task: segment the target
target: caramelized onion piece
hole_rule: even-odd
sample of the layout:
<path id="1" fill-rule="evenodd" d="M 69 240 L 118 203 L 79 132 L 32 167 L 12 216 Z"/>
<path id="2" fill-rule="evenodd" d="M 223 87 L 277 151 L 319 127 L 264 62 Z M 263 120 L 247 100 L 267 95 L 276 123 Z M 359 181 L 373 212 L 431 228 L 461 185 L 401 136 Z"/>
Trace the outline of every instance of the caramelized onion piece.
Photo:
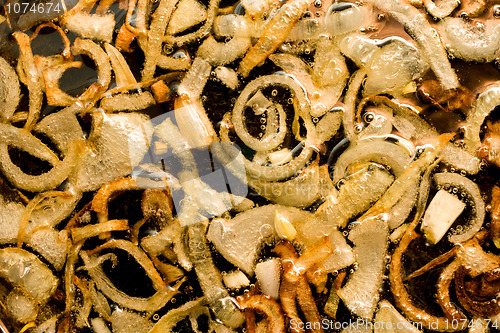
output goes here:
<path id="1" fill-rule="evenodd" d="M 294 0 L 283 5 L 277 13 L 271 20 L 256 44 L 252 46 L 240 63 L 238 70 L 243 77 L 247 77 L 253 68 L 261 63 L 279 47 L 295 24 L 301 17 L 304 11 L 308 8 L 312 1 L 310 0 Z"/>
<path id="2" fill-rule="evenodd" d="M 430 63 L 430 66 L 438 78 L 445 89 L 455 89 L 461 86 L 454 71 L 451 66 L 438 34 L 430 25 L 424 15 L 415 8 L 408 4 L 406 0 L 373 0 L 373 4 L 380 9 L 387 12 L 402 24 L 404 25 L 405 29 L 420 47 L 424 55 Z"/>
<path id="3" fill-rule="evenodd" d="M 268 321 L 268 327 L 267 332 L 272 333 L 280 333 L 285 332 L 285 319 L 280 306 L 278 302 L 271 298 L 267 296 L 263 295 L 252 295 L 250 296 L 239 296 L 237 299 L 238 304 L 242 310 L 251 309 L 257 311 L 263 314 L 267 317 Z M 248 327 L 246 331 L 250 331 Z"/>
<path id="4" fill-rule="evenodd" d="M 17 31 L 12 34 L 19 46 L 20 52 L 19 62 L 21 63 L 22 73 L 26 78 L 29 92 L 29 113 L 24 127 L 29 130 L 34 126 L 40 116 L 43 99 L 43 78 L 36 66 L 31 48 L 29 36 L 24 33 Z"/>
<path id="5" fill-rule="evenodd" d="M 13 117 L 20 100 L 20 89 L 19 80 L 14 70 L 10 65 L 4 58 L 0 57 L 0 121 L 5 123 L 11 121 Z"/>

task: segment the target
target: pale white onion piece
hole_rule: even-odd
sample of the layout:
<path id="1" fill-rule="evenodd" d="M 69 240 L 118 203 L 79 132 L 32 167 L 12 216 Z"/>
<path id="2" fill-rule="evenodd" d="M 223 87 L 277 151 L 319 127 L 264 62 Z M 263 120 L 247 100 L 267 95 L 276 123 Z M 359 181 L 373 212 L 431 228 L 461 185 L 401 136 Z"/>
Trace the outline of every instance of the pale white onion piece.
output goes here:
<path id="1" fill-rule="evenodd" d="M 96 333 L 111 333 L 111 332 L 103 319 L 99 317 L 95 318 L 92 318 L 90 322 L 93 329 Z"/>
<path id="2" fill-rule="evenodd" d="M 17 200 L 13 201 L 6 198 L 15 197 L 15 192 L 11 189 L 6 186 L 2 181 L 0 184 L 0 191 L 3 195 L 0 195 L 0 210 L 3 214 L 0 214 L 0 244 L 13 243 L 17 242 L 17 236 L 20 224 L 21 215 L 22 215 L 25 208 L 25 205 Z"/>
<path id="3" fill-rule="evenodd" d="M 461 86 L 457 77 L 451 66 L 444 48 L 437 32 L 433 29 L 423 13 L 405 1 L 393 0 L 373 0 L 373 4 L 380 9 L 387 12 L 402 24 L 404 25 L 405 29 L 418 45 L 426 61 L 428 61 L 431 68 L 445 89 L 455 89 Z"/>
<path id="4" fill-rule="evenodd" d="M 382 219 L 373 218 L 362 222 L 354 227 L 350 233 L 349 238 L 355 245 L 354 251 L 358 267 L 350 277 L 345 286 L 338 290 L 338 294 L 352 313 L 362 318 L 370 320 L 373 316 L 379 297 L 379 291 L 383 281 L 383 273 L 385 266 L 385 258 L 388 246 L 388 229 L 386 221 Z"/>
<path id="5" fill-rule="evenodd" d="M 192 97 L 188 94 L 177 97 L 174 103 L 174 109 L 175 119 L 181 135 L 188 143 L 189 147 L 201 149 L 206 148 L 215 140 L 217 136 L 212 124 L 206 113 L 204 106 L 200 98 Z"/>
<path id="6" fill-rule="evenodd" d="M 380 41 L 380 47 L 373 54 L 370 61 L 367 65 L 369 69 L 365 84 L 364 95 L 375 95 L 385 93 L 389 93 L 393 95 L 402 95 L 405 87 L 411 82 L 419 77 L 427 68 L 426 63 L 422 61 L 418 50 L 412 45 L 403 39 L 398 37 L 390 37 Z"/>
<path id="7" fill-rule="evenodd" d="M 250 20 L 248 16 L 244 16 L 233 14 L 229 14 L 227 15 L 217 16 L 214 21 L 214 28 L 213 26 L 214 34 L 218 37 L 256 37 L 253 27 L 255 23 Z"/>
<path id="8" fill-rule="evenodd" d="M 357 132 L 355 126 L 355 119 L 356 105 L 359 91 L 364 81 L 367 74 L 365 70 L 359 69 L 351 77 L 348 83 L 348 88 L 345 94 L 344 99 L 344 107 L 343 124 L 345 135 L 348 139 L 352 142 L 356 140 Z"/>
<path id="9" fill-rule="evenodd" d="M 438 243 L 465 208 L 465 204 L 453 195 L 444 190 L 440 190 L 436 194 L 428 206 L 422 221 L 421 229 L 429 242 L 432 244 Z"/>
<path id="10" fill-rule="evenodd" d="M 222 278 L 225 286 L 230 289 L 239 289 L 247 286 L 250 284 L 250 280 L 247 277 L 243 272 L 239 270 L 237 270 L 227 273 L 223 273 Z"/>
<path id="11" fill-rule="evenodd" d="M 13 289 L 7 296 L 5 300 L 5 306 L 7 310 L 8 315 L 13 319 L 21 323 L 25 324 L 31 322 L 35 320 L 38 314 L 38 307 L 37 301 L 32 298 L 29 294 L 20 290 Z"/>
<path id="12" fill-rule="evenodd" d="M 331 5 L 325 17 L 326 31 L 333 35 L 340 35 L 355 31 L 361 28 L 366 21 L 370 19 L 371 9 L 367 6 L 358 6 L 354 4 L 345 2 L 342 2 Z"/>
<path id="13" fill-rule="evenodd" d="M 209 36 L 201 45 L 198 49 L 197 56 L 207 60 L 213 65 L 216 66 L 225 65 L 233 62 L 243 56 L 251 45 L 250 37 L 234 37 L 226 43 L 218 42 L 213 36 Z"/>
<path id="14" fill-rule="evenodd" d="M 97 41 L 111 42 L 112 41 L 115 24 L 114 15 L 112 14 L 90 14 L 82 12 L 77 12 L 72 15 L 70 19 L 65 20 L 65 28 L 75 33 L 84 38 L 88 38 Z"/>
<path id="15" fill-rule="evenodd" d="M 480 94 L 474 102 L 472 108 L 468 114 L 466 121 L 468 125 L 464 134 L 464 138 L 468 148 L 469 152 L 474 153 L 481 144 L 480 134 L 482 123 L 483 125 L 485 119 L 500 103 L 500 85 L 496 84 L 489 85 L 486 90 Z"/>
<path id="16" fill-rule="evenodd" d="M 6 122 L 10 121 L 16 109 L 20 99 L 20 86 L 18 77 L 15 71 L 10 65 L 4 58 L 0 57 L 0 122 Z"/>
<path id="17" fill-rule="evenodd" d="M 419 327 L 419 323 L 412 323 L 402 316 L 391 303 L 386 300 L 382 300 L 379 304 L 379 309 L 375 317 L 374 333 L 417 333 L 422 332 L 416 327 Z"/>
<path id="18" fill-rule="evenodd" d="M 414 206 L 417 201 L 419 185 L 418 183 L 414 183 L 406 192 L 406 195 L 401 198 L 389 211 L 389 215 L 388 224 L 391 231 L 404 223 L 408 217 Z"/>
<path id="19" fill-rule="evenodd" d="M 59 282 L 48 267 L 33 254 L 25 250 L 18 248 L 5 248 L 0 250 L 0 276 L 11 284 L 20 288 L 40 303 L 44 304 L 56 290 Z"/>
<path id="20" fill-rule="evenodd" d="M 358 67 L 363 68 L 367 66 L 371 61 L 374 54 L 378 49 L 376 41 L 370 39 L 355 35 L 351 36 L 348 36 L 342 39 L 339 43 L 339 47 L 343 55 L 355 62 Z"/>
<path id="21" fill-rule="evenodd" d="M 355 262 L 355 256 L 352 248 L 346 241 L 344 237 L 341 232 L 337 230 L 333 230 L 329 235 L 329 239 L 333 252 L 331 256 L 323 261 L 322 264 L 325 268 L 327 272 L 334 272 L 344 268 L 351 265 Z"/>
<path id="22" fill-rule="evenodd" d="M 475 153 L 472 153 L 466 150 L 456 146 L 452 143 L 449 143 L 444 149 L 442 153 L 443 160 L 441 161 L 445 164 L 453 167 L 458 170 L 463 170 L 472 175 L 476 174 L 480 171 L 481 167 L 481 159 L 477 157 Z"/>
<path id="23" fill-rule="evenodd" d="M 173 14 L 168 24 L 166 32 L 167 34 L 174 35 L 184 31 L 193 26 L 202 22 L 206 19 L 207 15 L 207 9 L 203 4 L 196 0 L 181 0 L 177 5 L 176 9 Z"/>
<path id="24" fill-rule="evenodd" d="M 92 145 L 93 149 L 88 148 L 82 156 L 73 180 L 75 187 L 82 191 L 92 191 L 96 190 L 105 184 L 111 181 L 125 176 L 131 172 L 133 167 L 137 165 L 142 159 L 147 151 L 153 132 L 152 126 L 148 121 L 147 116 L 135 113 L 122 113 L 105 115 L 104 113 L 96 112 L 93 115 L 92 129 L 90 134 L 88 140 Z"/>
<path id="25" fill-rule="evenodd" d="M 37 252 L 51 264 L 53 265 L 56 271 L 61 271 L 63 268 L 66 261 L 66 255 L 70 247 L 70 239 L 67 231 L 58 231 L 48 227 L 35 229 L 31 234 L 27 234 L 26 245 Z"/>
<path id="26" fill-rule="evenodd" d="M 153 324 L 147 317 L 142 314 L 133 312 L 123 309 L 118 308 L 112 313 L 111 318 L 111 322 L 113 333 L 148 333 L 153 326 Z"/>
<path id="27" fill-rule="evenodd" d="M 278 210 L 294 225 L 310 217 L 311 214 L 293 207 L 287 207 L 275 205 L 266 205 L 268 206 L 258 207 L 253 209 L 239 214 L 231 220 L 219 219 L 212 220 L 207 235 L 208 240 L 212 242 L 220 253 L 229 261 L 249 275 L 253 275 L 256 260 L 258 257 L 258 252 L 263 244 L 271 244 L 279 239 L 274 227 L 275 212 Z"/>
<path id="28" fill-rule="evenodd" d="M 449 54 L 455 57 L 466 61 L 485 62 L 490 62 L 496 59 L 499 55 L 500 41 L 500 28 L 496 22 L 488 21 L 484 24 L 476 21 L 468 22 L 458 17 L 447 17 L 440 24 L 443 26 L 446 37 L 449 44 L 445 44 L 447 50 Z"/>
<path id="29" fill-rule="evenodd" d="M 434 180 L 438 186 L 454 188 L 457 188 L 458 192 L 464 192 L 468 197 L 468 206 L 472 207 L 472 217 L 470 217 L 467 225 L 461 227 L 462 230 L 455 230 L 448 238 L 451 243 L 464 242 L 470 239 L 481 229 L 485 216 L 485 204 L 482 198 L 480 189 L 476 183 L 465 177 L 454 173 L 439 173 L 434 175 Z"/>
<path id="30" fill-rule="evenodd" d="M 367 163 L 356 171 L 343 177 L 340 189 L 332 189 L 325 201 L 316 211 L 315 215 L 326 221 L 333 227 L 345 227 L 350 219 L 366 211 L 373 203 L 377 201 L 392 183 L 395 178 L 386 170 L 382 169 L 379 165 L 372 163 Z"/>
<path id="31" fill-rule="evenodd" d="M 56 333 L 56 326 L 58 318 L 59 317 L 55 316 L 48 319 L 33 329 L 32 333 Z"/>
<path id="32" fill-rule="evenodd" d="M 71 143 L 77 140 L 84 140 L 84 135 L 81 126 L 76 116 L 73 108 L 70 107 L 57 112 L 47 115 L 34 127 L 34 131 L 38 133 L 42 133 L 50 139 L 64 156 L 68 154 L 68 150 L 71 146 Z"/>
<path id="33" fill-rule="evenodd" d="M 281 264 L 280 259 L 276 258 L 271 258 L 271 259 L 260 262 L 255 266 L 255 274 L 261 290 L 263 294 L 267 295 L 275 299 L 279 299 L 279 294 L 281 271 Z"/>
<path id="34" fill-rule="evenodd" d="M 460 5 L 461 1 L 459 0 L 450 0 L 440 1 L 438 5 L 432 0 L 424 0 L 424 4 L 426 9 L 429 14 L 438 19 L 442 19 L 448 16 L 450 16 L 453 11 Z"/>
<path id="35" fill-rule="evenodd" d="M 239 84 L 239 80 L 236 72 L 232 69 L 227 67 L 220 66 L 214 69 L 215 73 L 215 74 L 218 79 L 225 85 L 229 88 L 233 90 L 237 89 Z"/>
<path id="36" fill-rule="evenodd" d="M 156 103 L 154 98 L 150 92 L 147 91 L 145 92 L 130 94 L 125 93 L 103 98 L 101 101 L 100 107 L 107 112 L 132 111 L 138 111 L 143 110 Z"/>
<path id="37" fill-rule="evenodd" d="M 286 37 L 284 42 L 293 42 L 310 40 L 316 38 L 320 30 L 320 26 L 318 20 L 311 18 L 303 18 L 297 22 Z"/>

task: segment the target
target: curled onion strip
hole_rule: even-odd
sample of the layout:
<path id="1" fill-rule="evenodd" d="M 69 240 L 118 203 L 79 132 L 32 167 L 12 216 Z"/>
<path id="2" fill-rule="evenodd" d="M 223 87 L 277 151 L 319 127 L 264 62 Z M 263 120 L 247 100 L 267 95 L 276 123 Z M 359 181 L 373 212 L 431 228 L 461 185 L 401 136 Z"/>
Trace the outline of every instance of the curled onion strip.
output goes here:
<path id="1" fill-rule="evenodd" d="M 30 37 L 30 41 L 31 41 L 37 37 L 41 29 L 48 27 L 49 27 L 57 31 L 60 35 L 62 39 L 64 45 L 64 49 L 62 53 L 63 58 L 68 60 L 72 58 L 71 51 L 71 43 L 69 39 L 66 34 L 61 27 L 57 25 L 52 22 L 48 22 L 37 26 L 32 36 Z"/>
<path id="2" fill-rule="evenodd" d="M 157 291 L 153 296 L 146 298 L 133 297 L 128 295 L 116 288 L 103 271 L 98 258 L 88 256 L 87 252 L 81 252 L 80 254 L 85 264 L 85 268 L 98 288 L 109 298 L 115 302 L 128 308 L 133 310 L 150 312 L 159 310 L 167 304 L 178 291 L 178 290 L 185 280 L 182 280 L 172 287 L 168 286 Z"/>
<path id="3" fill-rule="evenodd" d="M 174 327 L 181 321 L 195 311 L 206 304 L 206 298 L 202 297 L 186 303 L 178 308 L 171 310 L 158 321 L 149 333 L 169 333 L 173 332 Z"/>
<path id="4" fill-rule="evenodd" d="M 344 98 L 344 110 L 343 125 L 346 137 L 352 142 L 355 141 L 357 132 L 355 125 L 355 120 L 356 102 L 359 91 L 364 81 L 367 74 L 365 70 L 360 69 L 353 74 L 350 79 L 348 84 L 348 88 Z"/>
<path id="5" fill-rule="evenodd" d="M 433 163 L 425 172 L 421 182 L 420 187 L 416 213 L 414 219 L 406 230 L 404 234 L 392 256 L 390 267 L 389 276 L 391 291 L 395 299 L 397 307 L 402 310 L 406 317 L 412 321 L 421 323 L 427 327 L 432 327 L 441 332 L 452 332 L 466 328 L 466 322 L 454 329 L 448 324 L 448 319 L 443 317 L 436 317 L 419 308 L 415 305 L 404 284 L 401 273 L 403 269 L 402 264 L 402 258 L 410 244 L 420 236 L 415 230 L 418 225 L 425 210 L 425 206 L 428 198 L 429 191 L 430 175 L 437 163 Z"/>
<path id="6" fill-rule="evenodd" d="M 157 290 L 161 290 L 166 287 L 165 283 L 156 269 L 154 265 L 149 258 L 145 252 L 131 242 L 124 240 L 119 240 L 115 239 L 107 242 L 93 250 L 88 252 L 89 255 L 92 255 L 105 249 L 119 249 L 125 251 L 135 259 L 137 263 L 141 265 L 145 272 L 151 279 L 153 283 L 153 287 Z"/>
<path id="7" fill-rule="evenodd" d="M 92 208 L 97 214 L 99 222 L 104 222 L 108 221 L 108 204 L 111 199 L 116 196 L 126 191 L 135 190 L 139 190 L 143 189 L 135 182 L 137 181 L 133 178 L 125 178 L 113 181 L 101 187 L 97 193 L 94 197 L 92 201 Z"/>
<path id="8" fill-rule="evenodd" d="M 147 48 L 145 51 L 145 60 L 142 72 L 142 80 L 149 80 L 153 78 L 157 64 L 157 60 L 161 54 L 163 38 L 164 38 L 167 25 L 175 9 L 178 0 L 161 0 L 159 5 L 154 14 L 154 17 L 150 26 L 147 41 Z"/>
<path id="9" fill-rule="evenodd" d="M 20 56 L 19 61 L 22 65 L 22 71 L 27 80 L 27 85 L 29 92 L 29 113 L 24 127 L 29 130 L 35 125 L 39 118 L 43 100 L 43 79 L 41 74 L 35 65 L 33 54 L 31 48 L 29 36 L 24 33 L 18 31 L 13 33 L 13 36 L 16 40 L 19 46 L 20 52 Z"/>
<path id="10" fill-rule="evenodd" d="M 188 234 L 189 238 L 188 243 L 191 259 L 202 290 L 211 308 L 216 316 L 226 325 L 233 328 L 236 328 L 242 325 L 244 321 L 244 317 L 236 305 L 235 301 L 230 297 L 228 292 L 224 287 L 222 283 L 222 278 L 220 273 L 215 266 L 205 237 L 206 231 L 206 225 L 201 222 L 188 226 Z"/>
<path id="11" fill-rule="evenodd" d="M 73 54 L 76 55 L 83 54 L 91 58 L 96 63 L 98 75 L 98 80 L 89 87 L 78 99 L 83 102 L 90 101 L 94 99 L 97 96 L 106 91 L 111 81 L 111 68 L 108 56 L 100 46 L 90 40 L 77 38 L 74 43 L 72 49 Z"/>
<path id="12" fill-rule="evenodd" d="M 202 27 L 196 31 L 185 35 L 179 36 L 166 35 L 164 38 L 164 42 L 168 44 L 175 44 L 180 46 L 202 38 L 209 34 L 213 24 L 215 17 L 217 13 L 220 0 L 210 0 L 209 5 L 207 11 L 207 17 Z"/>
<path id="13" fill-rule="evenodd" d="M 38 205 L 46 199 L 52 197 L 56 196 L 67 197 L 71 197 L 72 195 L 68 193 L 59 191 L 48 191 L 50 192 L 41 193 L 37 194 L 27 205 L 21 216 L 20 226 L 19 227 L 17 239 L 17 247 L 21 247 L 23 243 L 26 234 L 30 219 L 32 213 Z"/>
<path id="14" fill-rule="evenodd" d="M 451 300 L 449 292 L 450 285 L 455 276 L 456 272 L 460 266 L 460 264 L 458 261 L 454 261 L 444 269 L 439 277 L 437 284 L 437 298 L 438 302 L 442 309 L 445 314 L 450 321 L 464 321 L 467 317 L 455 306 Z"/>
<path id="15" fill-rule="evenodd" d="M 218 42 L 213 36 L 209 36 L 200 46 L 197 51 L 197 56 L 201 57 L 209 61 L 212 65 L 217 66 L 225 65 L 233 62 L 243 56 L 251 45 L 251 41 L 249 37 L 243 36 L 234 36 L 229 42 Z"/>
<path id="16" fill-rule="evenodd" d="M 129 229 L 128 222 L 127 220 L 111 220 L 94 225 L 89 225 L 78 228 L 72 229 L 71 232 L 72 238 L 74 242 L 79 242 L 79 241 L 93 237 L 105 232 L 118 231 L 124 231 Z"/>
<path id="17" fill-rule="evenodd" d="M 460 4 L 460 0 L 449 0 L 443 1 L 438 5 L 435 4 L 433 0 L 424 0 L 425 7 L 428 13 L 432 15 L 435 18 L 442 19 L 445 17 L 449 16 Z"/>
<path id="18" fill-rule="evenodd" d="M 467 224 L 463 231 L 456 231 L 448 237 L 449 241 L 453 243 L 462 242 L 469 240 L 480 230 L 485 218 L 485 205 L 482 199 L 480 189 L 474 182 L 463 176 L 453 173 L 439 173 L 434 175 L 434 180 L 438 186 L 456 188 L 460 191 L 466 192 L 472 202 L 468 205 L 472 206 L 474 215 Z"/>
<path id="19" fill-rule="evenodd" d="M 466 121 L 469 126 L 465 132 L 464 137 L 468 146 L 469 151 L 474 152 L 480 146 L 481 142 L 480 135 L 481 127 L 485 119 L 500 103 L 500 86 L 497 84 L 493 84 L 478 96 L 473 105 L 472 108 L 468 114 Z"/>
<path id="20" fill-rule="evenodd" d="M 445 89 L 456 89 L 461 86 L 456 75 L 449 62 L 446 52 L 436 31 L 430 25 L 425 16 L 416 9 L 407 3 L 406 0 L 373 0 L 373 4 L 380 9 L 387 12 L 404 25 L 405 29 L 420 47 L 423 53 L 429 62 L 432 69 Z"/>
<path id="21" fill-rule="evenodd" d="M 65 180 L 66 180 L 74 169 L 77 163 L 77 160 L 82 150 L 83 143 L 81 141 L 77 141 L 72 146 L 68 153 L 63 160 L 56 163 L 51 170 L 43 174 L 35 176 L 24 173 L 19 167 L 12 162 L 8 151 L 8 147 L 6 144 L 0 145 L 0 168 L 9 181 L 18 188 L 33 192 L 41 192 L 53 189 L 61 184 Z"/>
<path id="22" fill-rule="evenodd" d="M 401 175 L 410 161 L 410 157 L 407 151 L 400 146 L 387 141 L 377 140 L 360 140 L 355 144 L 348 148 L 336 161 L 332 181 L 336 183 L 345 176 L 348 167 L 356 163 L 375 162 L 385 166 L 397 177 Z"/>
<path id="23" fill-rule="evenodd" d="M 125 25 L 128 30 L 137 36 L 142 36 L 147 34 L 146 23 L 147 8 L 148 2 L 145 0 L 139 0 L 129 0 L 128 3 L 128 8 L 126 16 Z M 136 6 L 137 5 L 135 21 L 137 25 L 137 28 L 131 25 L 133 13 Z"/>

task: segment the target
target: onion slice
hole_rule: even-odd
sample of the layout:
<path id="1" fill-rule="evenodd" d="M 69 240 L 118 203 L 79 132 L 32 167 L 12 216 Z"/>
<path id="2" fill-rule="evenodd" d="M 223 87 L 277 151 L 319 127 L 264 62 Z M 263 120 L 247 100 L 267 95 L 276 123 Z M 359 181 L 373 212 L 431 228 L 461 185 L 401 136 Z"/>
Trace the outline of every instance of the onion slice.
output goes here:
<path id="1" fill-rule="evenodd" d="M 338 290 L 338 294 L 352 313 L 363 318 L 370 320 L 373 316 L 379 297 L 379 290 L 382 284 L 383 272 L 385 265 L 385 258 L 388 246 L 388 229 L 387 222 L 381 219 L 374 218 L 374 219 L 364 221 L 360 224 L 355 226 L 350 233 L 349 238 L 355 245 L 354 250 L 358 267 L 348 281 L 345 286 Z"/>
<path id="2" fill-rule="evenodd" d="M 30 38 L 24 33 L 18 31 L 13 33 L 13 36 L 16 40 L 19 46 L 20 52 L 19 62 L 20 62 L 23 74 L 26 78 L 29 92 L 29 108 L 28 119 L 27 119 L 24 127 L 27 129 L 31 129 L 35 124 L 39 118 L 43 100 L 43 78 L 36 66 L 30 44 Z"/>
<path id="3" fill-rule="evenodd" d="M 429 62 L 432 69 L 445 89 L 456 89 L 461 86 L 454 71 L 451 66 L 438 34 L 431 26 L 424 15 L 405 1 L 395 0 L 374 0 L 373 4 L 380 9 L 387 12 L 397 20 L 404 25 L 406 30 L 421 48 L 424 55 Z"/>
<path id="4" fill-rule="evenodd" d="M 480 230 L 485 218 L 485 206 L 479 187 L 474 182 L 463 176 L 452 173 L 439 173 L 434 175 L 434 179 L 437 185 L 443 187 L 457 188 L 460 192 L 465 193 L 470 201 L 468 205 L 472 206 L 473 216 L 464 228 L 460 232 L 458 229 L 448 237 L 449 241 L 453 243 L 463 242 L 470 239 Z"/>
<path id="5" fill-rule="evenodd" d="M 19 103 L 20 97 L 20 89 L 19 80 L 14 70 L 10 65 L 4 58 L 0 57 L 0 121 L 5 123 L 11 121 L 15 111 Z"/>
<path id="6" fill-rule="evenodd" d="M 303 13 L 311 3 L 311 0 L 294 0 L 283 5 L 277 13 L 271 20 L 257 42 L 247 53 L 240 63 L 238 70 L 243 77 L 247 77 L 252 69 L 263 61 L 279 47 L 295 24 L 299 20 Z"/>

